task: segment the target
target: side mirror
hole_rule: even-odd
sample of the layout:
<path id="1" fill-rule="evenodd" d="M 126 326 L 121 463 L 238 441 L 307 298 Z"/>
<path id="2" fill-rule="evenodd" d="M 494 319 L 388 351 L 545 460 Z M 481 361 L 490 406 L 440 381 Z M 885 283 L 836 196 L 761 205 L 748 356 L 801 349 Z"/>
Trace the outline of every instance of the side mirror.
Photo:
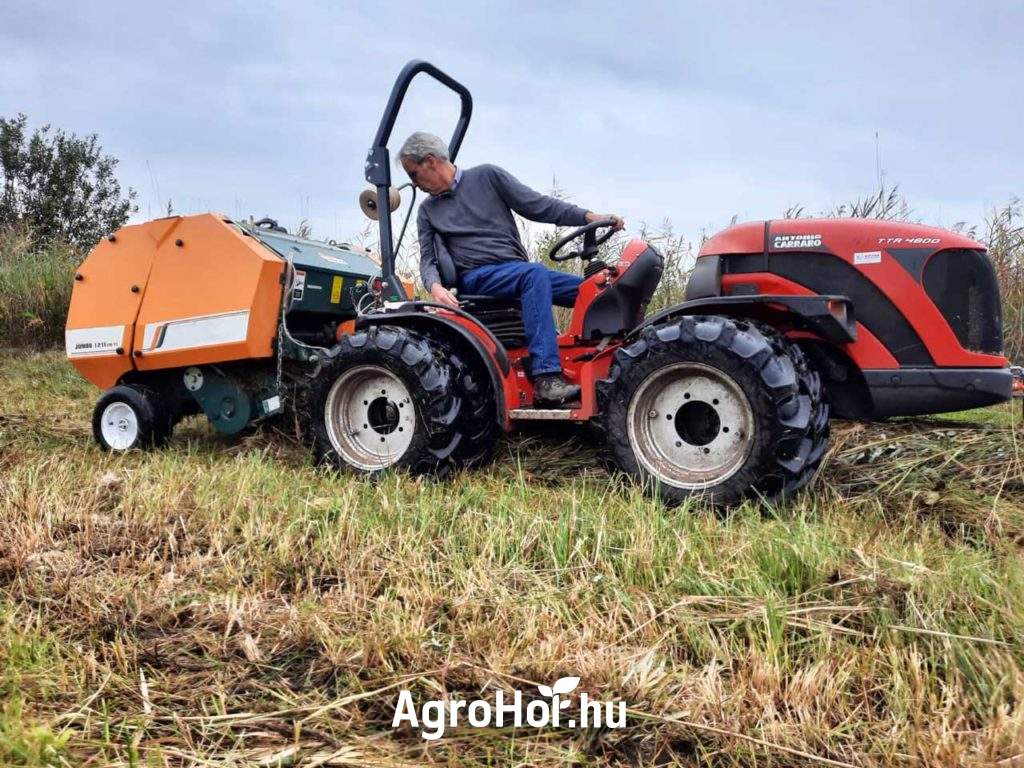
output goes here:
<path id="1" fill-rule="evenodd" d="M 377 193 L 375 189 L 367 189 L 360 193 L 359 198 L 359 205 L 363 213 L 371 220 L 379 220 L 379 214 L 377 200 Z M 397 188 L 389 187 L 389 206 L 391 211 L 395 211 L 401 204 L 401 196 Z"/>

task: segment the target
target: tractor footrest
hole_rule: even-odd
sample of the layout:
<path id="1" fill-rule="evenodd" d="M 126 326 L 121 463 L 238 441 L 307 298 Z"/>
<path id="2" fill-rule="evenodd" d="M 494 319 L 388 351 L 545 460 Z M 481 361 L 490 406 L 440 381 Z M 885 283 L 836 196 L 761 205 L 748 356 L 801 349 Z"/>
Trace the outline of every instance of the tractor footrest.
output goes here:
<path id="1" fill-rule="evenodd" d="M 520 409 L 514 409 L 509 412 L 510 419 L 533 420 L 571 420 L 572 409 L 546 409 L 522 408 Z"/>

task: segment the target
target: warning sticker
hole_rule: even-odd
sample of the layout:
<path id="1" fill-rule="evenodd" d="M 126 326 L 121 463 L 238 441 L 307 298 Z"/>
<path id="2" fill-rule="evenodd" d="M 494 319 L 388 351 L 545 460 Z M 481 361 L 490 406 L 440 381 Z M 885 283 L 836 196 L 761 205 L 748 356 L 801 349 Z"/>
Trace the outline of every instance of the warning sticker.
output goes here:
<path id="1" fill-rule="evenodd" d="M 333 276 L 330 298 L 330 303 L 335 304 L 340 303 L 341 299 L 343 284 L 343 278 L 340 276 Z"/>
<path id="2" fill-rule="evenodd" d="M 881 251 L 872 251 L 870 252 L 855 252 L 853 263 L 856 265 L 873 264 L 881 262 Z"/>
<path id="3" fill-rule="evenodd" d="M 297 270 L 295 273 L 295 277 L 293 285 L 293 290 L 292 299 L 295 301 L 301 301 L 304 296 L 306 272 Z"/>

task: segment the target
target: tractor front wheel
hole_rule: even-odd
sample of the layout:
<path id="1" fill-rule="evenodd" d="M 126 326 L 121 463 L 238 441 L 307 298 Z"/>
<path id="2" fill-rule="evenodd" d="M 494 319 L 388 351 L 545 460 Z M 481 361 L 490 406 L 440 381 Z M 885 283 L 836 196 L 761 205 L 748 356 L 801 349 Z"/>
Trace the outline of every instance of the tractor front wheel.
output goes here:
<path id="1" fill-rule="evenodd" d="M 799 350 L 773 329 L 743 320 L 714 316 L 690 316 L 644 330 L 640 338 L 617 351 L 609 378 L 598 385 L 602 424 L 612 461 L 625 473 L 644 483 L 672 505 L 699 494 L 718 504 L 733 504 L 746 497 L 772 498 L 793 493 L 811 478 L 827 442 L 827 411 L 821 401 L 821 389 Z"/>

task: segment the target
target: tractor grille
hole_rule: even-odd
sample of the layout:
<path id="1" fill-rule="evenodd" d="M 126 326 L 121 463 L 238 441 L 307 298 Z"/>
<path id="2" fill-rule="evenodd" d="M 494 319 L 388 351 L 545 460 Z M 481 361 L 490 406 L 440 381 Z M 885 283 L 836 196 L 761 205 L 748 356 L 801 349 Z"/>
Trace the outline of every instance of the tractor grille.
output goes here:
<path id="1" fill-rule="evenodd" d="M 964 249 L 949 249 L 934 254 L 925 265 L 922 280 L 926 292 L 946 319 L 964 349 L 999 354 L 1002 350 L 1001 309 L 998 285 L 993 268 L 983 251 Z"/>

